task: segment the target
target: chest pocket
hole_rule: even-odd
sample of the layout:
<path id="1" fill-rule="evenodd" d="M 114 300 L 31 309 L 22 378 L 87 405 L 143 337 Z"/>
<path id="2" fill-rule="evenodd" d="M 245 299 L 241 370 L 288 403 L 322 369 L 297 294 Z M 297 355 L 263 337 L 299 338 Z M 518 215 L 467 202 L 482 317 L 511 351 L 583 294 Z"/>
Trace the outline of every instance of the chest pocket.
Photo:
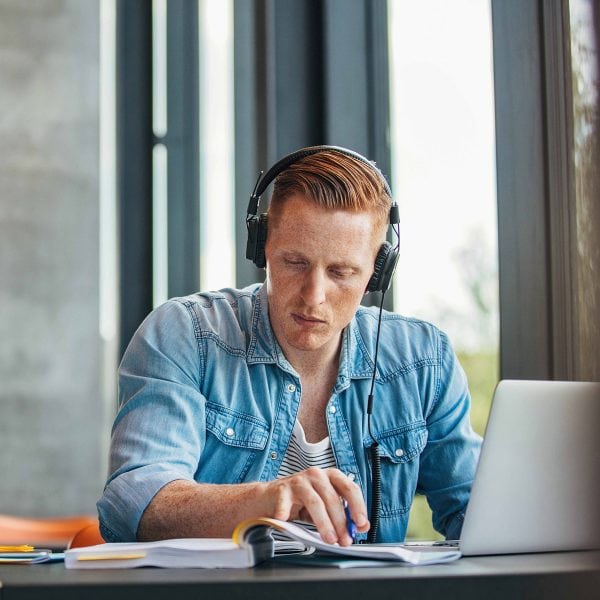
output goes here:
<path id="1" fill-rule="evenodd" d="M 381 459 L 381 482 L 382 486 L 381 507 L 381 515 L 390 517 L 409 512 L 417 484 L 420 462 L 419 458 L 427 442 L 428 434 L 424 421 L 418 421 L 402 427 L 380 432 L 377 437 Z"/>
<path id="2" fill-rule="evenodd" d="M 206 408 L 206 429 L 226 445 L 260 450 L 265 448 L 269 431 L 266 421 L 257 417 L 236 411 L 207 401 Z"/>
<path id="3" fill-rule="evenodd" d="M 269 433 L 267 422 L 259 417 L 240 412 L 214 403 L 206 402 L 206 429 L 210 435 L 206 435 L 206 443 L 200 459 L 196 476 L 197 481 L 220 483 L 238 483 L 246 480 L 250 469 L 267 444 Z"/>

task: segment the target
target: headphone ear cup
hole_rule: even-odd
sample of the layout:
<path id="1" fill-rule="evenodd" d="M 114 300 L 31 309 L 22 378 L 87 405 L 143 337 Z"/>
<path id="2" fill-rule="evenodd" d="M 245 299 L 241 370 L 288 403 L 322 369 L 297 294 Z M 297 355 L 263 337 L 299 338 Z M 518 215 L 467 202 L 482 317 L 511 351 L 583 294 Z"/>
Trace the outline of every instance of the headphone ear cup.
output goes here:
<path id="1" fill-rule="evenodd" d="M 265 268 L 266 266 L 265 248 L 267 236 L 267 213 L 261 213 L 258 219 L 257 228 L 256 248 L 254 262 L 258 268 Z"/>
<path id="2" fill-rule="evenodd" d="M 382 245 L 375 259 L 374 270 L 372 275 L 367 285 L 366 292 L 385 292 L 389 287 L 398 259 L 399 254 L 397 248 L 386 241 Z"/>
<path id="3" fill-rule="evenodd" d="M 266 266 L 265 251 L 265 247 L 267 235 L 267 216 L 265 212 L 258 216 L 254 216 L 247 220 L 247 232 L 248 234 L 246 250 L 246 258 L 250 260 L 259 268 L 263 268 Z"/>

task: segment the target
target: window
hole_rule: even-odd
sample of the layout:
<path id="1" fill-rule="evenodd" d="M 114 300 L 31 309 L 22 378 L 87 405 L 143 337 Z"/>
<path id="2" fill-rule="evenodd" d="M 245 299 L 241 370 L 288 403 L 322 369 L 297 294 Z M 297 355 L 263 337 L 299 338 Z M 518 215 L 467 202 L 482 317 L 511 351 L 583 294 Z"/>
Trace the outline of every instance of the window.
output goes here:
<path id="1" fill-rule="evenodd" d="M 200 290 L 232 287 L 235 283 L 234 172 L 233 60 L 233 0 L 205 0 L 199 3 L 200 61 L 200 193 L 201 210 L 200 215 L 201 232 L 200 239 Z"/>
<path id="2" fill-rule="evenodd" d="M 392 164 L 392 180 L 395 198 L 400 206 L 402 235 L 401 258 L 395 277 L 394 300 L 397 312 L 431 321 L 448 333 L 468 377 L 473 400 L 472 419 L 475 430 L 484 434 L 492 393 L 498 378 L 498 288 L 494 113 L 490 3 L 486 0 L 430 0 L 418 3 L 394 0 L 388 3 L 389 16 Z M 431 519 L 424 498 L 417 497 L 411 518 L 408 536 L 430 538 L 435 535 L 429 524 Z"/>

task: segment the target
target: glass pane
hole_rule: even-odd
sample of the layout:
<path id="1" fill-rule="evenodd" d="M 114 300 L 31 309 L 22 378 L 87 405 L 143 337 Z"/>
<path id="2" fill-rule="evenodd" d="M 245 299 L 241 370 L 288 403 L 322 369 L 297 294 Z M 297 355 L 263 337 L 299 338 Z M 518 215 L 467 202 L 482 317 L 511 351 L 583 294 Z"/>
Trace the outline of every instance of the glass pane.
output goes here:
<path id="1" fill-rule="evenodd" d="M 168 297 L 168 172 L 167 149 L 164 144 L 156 144 L 153 149 L 153 271 L 153 306 L 156 307 L 167 301 Z"/>
<path id="2" fill-rule="evenodd" d="M 159 142 L 153 149 L 153 165 L 152 169 L 153 181 L 152 211 L 153 247 L 153 306 L 157 307 L 168 299 L 168 210 L 167 146 Z M 166 0 L 153 0 L 152 15 L 152 78 L 153 130 L 154 135 L 158 140 L 167 135 L 167 21 Z"/>
<path id="3" fill-rule="evenodd" d="M 600 228 L 600 176 L 598 168 L 600 161 L 600 66 L 599 62 L 600 24 L 600 3 L 589 0 L 571 0 L 569 4 L 573 107 L 573 153 L 575 177 L 577 254 L 575 260 L 577 295 L 577 343 L 578 377 L 585 380 L 599 380 L 600 370 L 597 356 L 600 336 L 600 324 L 598 317 L 600 306 L 600 287 L 597 282 L 600 269 L 600 248 L 598 244 L 598 232 Z"/>
<path id="4" fill-rule="evenodd" d="M 201 213 L 201 290 L 216 289 L 234 285 L 235 281 L 234 179 L 234 136 L 233 61 L 233 0 L 203 0 L 199 5 L 200 59 L 200 142 L 201 152 L 200 175 Z"/>
<path id="5" fill-rule="evenodd" d="M 119 316 L 118 283 L 118 260 L 116 178 L 116 9 L 115 0 L 101 0 L 99 5 L 100 17 L 100 75 L 99 88 L 100 100 L 99 129 L 99 273 L 100 280 L 99 325 L 101 340 L 101 393 L 106 410 L 105 414 L 110 420 L 117 404 L 115 374 L 118 362 L 118 324 Z M 108 435 L 102 435 L 103 448 L 102 455 L 108 459 Z M 109 465 L 104 464 L 105 473 Z"/>
<path id="6" fill-rule="evenodd" d="M 401 257 L 394 283 L 395 311 L 432 322 L 447 332 L 467 374 L 473 400 L 472 423 L 479 434 L 485 430 L 491 397 L 498 378 L 498 301 L 495 151 L 491 21 L 490 0 L 429 0 L 417 3 L 404 0 L 391 0 L 389 4 L 389 19 L 393 176 L 394 196 L 400 207 L 402 235 Z M 423 498 L 417 498 L 411 516 L 408 537 L 437 538 L 430 525 L 431 515 Z"/>
<path id="7" fill-rule="evenodd" d="M 152 77 L 153 129 L 154 135 L 158 138 L 164 137 L 167 133 L 167 13 L 166 0 L 153 0 L 152 15 Z"/>
<path id="8" fill-rule="evenodd" d="M 116 8 L 113 0 L 101 0 L 100 7 L 100 124 L 99 130 L 100 142 L 99 154 L 100 164 L 99 192 L 100 230 L 99 234 L 100 248 L 99 260 L 100 282 L 100 333 L 104 342 L 115 345 L 118 327 L 117 292 L 118 280 L 116 177 Z M 114 368 L 111 363 L 107 369 Z"/>

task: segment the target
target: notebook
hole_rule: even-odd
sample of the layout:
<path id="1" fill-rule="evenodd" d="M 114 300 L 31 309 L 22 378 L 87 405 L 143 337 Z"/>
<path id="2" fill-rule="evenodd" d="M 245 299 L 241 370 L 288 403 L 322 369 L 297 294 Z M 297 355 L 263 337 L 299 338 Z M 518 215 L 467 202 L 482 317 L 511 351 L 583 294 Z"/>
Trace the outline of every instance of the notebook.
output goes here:
<path id="1" fill-rule="evenodd" d="M 482 449 L 459 543 L 460 552 L 465 556 L 474 555 L 600 549 L 600 383 L 576 382 L 503 380 L 496 388 Z"/>

